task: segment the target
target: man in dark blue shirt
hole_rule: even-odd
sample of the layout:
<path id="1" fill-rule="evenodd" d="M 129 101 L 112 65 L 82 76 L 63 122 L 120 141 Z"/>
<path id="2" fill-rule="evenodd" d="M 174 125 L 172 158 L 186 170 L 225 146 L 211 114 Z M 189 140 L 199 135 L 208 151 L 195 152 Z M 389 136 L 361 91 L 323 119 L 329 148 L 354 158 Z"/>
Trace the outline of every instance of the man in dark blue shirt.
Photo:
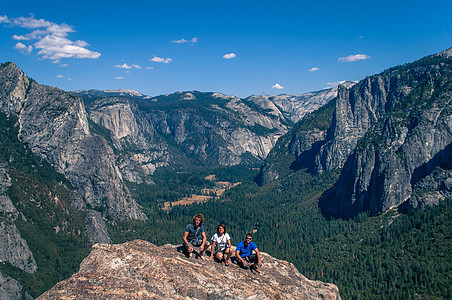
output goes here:
<path id="1" fill-rule="evenodd" d="M 262 265 L 260 257 L 260 253 L 256 245 L 252 240 L 252 233 L 247 233 L 244 241 L 239 242 L 236 249 L 236 255 L 239 261 L 242 266 L 247 269 L 249 268 L 257 270 Z"/>
<path id="2" fill-rule="evenodd" d="M 200 258 L 204 260 L 203 254 L 206 249 L 211 245 L 207 241 L 206 234 L 204 228 L 202 224 L 204 220 L 203 215 L 199 213 L 193 217 L 193 223 L 186 226 L 185 231 L 183 237 L 183 244 L 185 252 L 191 257 L 193 252 L 199 256 Z M 199 247 L 199 251 L 195 251 L 193 247 Z"/>

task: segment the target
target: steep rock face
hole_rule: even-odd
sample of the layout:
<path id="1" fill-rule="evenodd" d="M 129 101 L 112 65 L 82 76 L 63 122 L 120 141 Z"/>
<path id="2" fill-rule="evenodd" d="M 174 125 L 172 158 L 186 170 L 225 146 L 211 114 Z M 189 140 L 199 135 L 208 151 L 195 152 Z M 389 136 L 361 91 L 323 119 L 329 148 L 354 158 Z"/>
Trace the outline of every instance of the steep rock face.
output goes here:
<path id="1" fill-rule="evenodd" d="M 389 80 L 386 76 L 378 76 L 368 77 L 353 87 L 349 88 L 340 85 L 338 89 L 338 97 L 336 103 L 336 109 L 333 118 L 332 133 L 330 139 L 322 148 L 319 154 L 316 158 L 316 172 L 330 171 L 331 169 L 341 168 L 350 154 L 356 146 L 358 140 L 364 136 L 372 124 L 380 120 L 384 115 L 389 107 L 385 104 L 390 100 L 387 96 L 391 88 Z"/>
<path id="2" fill-rule="evenodd" d="M 338 288 L 332 284 L 309 280 L 299 273 L 292 264 L 273 258 L 266 253 L 262 253 L 263 265 L 259 273 L 253 273 L 248 270 L 244 270 L 233 264 L 228 268 L 219 263 L 186 258 L 183 254 L 178 252 L 176 246 L 168 245 L 159 247 L 144 241 L 136 240 L 120 245 L 95 244 L 91 253 L 81 264 L 79 272 L 69 279 L 59 283 L 50 290 L 43 294 L 37 299 L 67 299 L 72 298 L 95 299 L 156 299 L 160 298 L 173 299 L 223 299 L 227 298 L 236 299 L 340 299 Z"/>
<path id="3" fill-rule="evenodd" d="M 151 177 L 157 168 L 168 166 L 169 162 L 174 158 L 169 154 L 167 144 L 163 142 L 159 135 L 156 133 L 151 123 L 147 121 L 130 99 L 124 98 L 110 97 L 112 98 L 103 98 L 90 103 L 88 107 L 89 116 L 92 121 L 110 131 L 109 137 L 112 141 L 112 147 L 118 150 L 115 154 L 116 161 L 123 178 L 131 182 L 153 184 Z"/>
<path id="4" fill-rule="evenodd" d="M 444 170 L 438 167 L 433 173 L 425 177 L 421 180 L 415 184 L 413 192 L 408 204 L 412 207 L 416 209 L 421 209 L 429 206 L 436 205 L 441 201 L 446 199 L 448 197 L 452 197 L 452 170 Z"/>
<path id="5" fill-rule="evenodd" d="M 10 277 L 9 277 L 5 275 L 0 272 L 0 298 L 5 299 L 13 300 L 17 300 L 22 299 L 22 292 L 21 294 L 22 287 L 19 282 Z"/>
<path id="6" fill-rule="evenodd" d="M 32 253 L 30 250 L 26 241 L 21 235 L 18 229 L 13 223 L 20 215 L 16 208 L 8 197 L 4 194 L 9 186 L 11 185 L 11 181 L 7 172 L 4 166 L 0 165 L 0 262 L 7 262 L 16 267 L 28 273 L 34 273 L 37 269 L 37 265 Z"/>
<path id="7" fill-rule="evenodd" d="M 0 83 L 2 87 L 0 102 L 0 110 L 8 115 L 12 114 L 18 116 L 19 137 L 23 142 L 27 143 L 34 153 L 38 154 L 52 164 L 57 171 L 64 174 L 79 191 L 89 205 L 96 207 L 102 207 L 107 214 L 113 217 L 125 218 L 146 219 L 124 185 L 120 173 L 115 164 L 112 150 L 101 136 L 91 133 L 85 108 L 80 98 L 55 88 L 40 85 L 29 79 L 14 63 L 5 63 L 0 66 Z"/>
<path id="8" fill-rule="evenodd" d="M 452 93 L 450 89 L 452 70 L 452 59 L 442 53 L 437 55 L 428 57 L 411 64 L 391 69 L 379 75 L 367 78 L 350 90 L 342 92 L 338 99 L 335 115 L 332 140 L 323 146 L 316 162 L 319 171 L 343 167 L 339 182 L 335 190 L 325 198 L 322 206 L 325 213 L 342 217 L 350 217 L 364 211 L 369 211 L 373 214 L 383 212 L 410 200 L 414 184 L 433 172 L 438 165 L 449 170 L 452 166 L 451 160 L 452 126 L 452 111 L 451 107 Z"/>
<path id="9" fill-rule="evenodd" d="M 111 244 L 112 242 L 108 233 L 105 222 L 103 220 L 100 212 L 93 210 L 88 210 L 87 215 L 85 221 L 87 234 L 91 244 L 100 243 L 104 243 Z"/>
<path id="10" fill-rule="evenodd" d="M 304 118 L 299 122 L 286 134 L 280 138 L 267 157 L 261 169 L 259 174 L 256 178 L 257 183 L 262 186 L 288 174 L 289 172 L 298 170 L 302 168 L 307 168 L 311 171 L 314 167 L 315 156 L 319 151 L 320 147 L 324 144 L 327 136 L 327 130 L 331 125 L 331 120 L 335 106 L 335 100 L 330 102 L 312 113 L 306 114 Z"/>

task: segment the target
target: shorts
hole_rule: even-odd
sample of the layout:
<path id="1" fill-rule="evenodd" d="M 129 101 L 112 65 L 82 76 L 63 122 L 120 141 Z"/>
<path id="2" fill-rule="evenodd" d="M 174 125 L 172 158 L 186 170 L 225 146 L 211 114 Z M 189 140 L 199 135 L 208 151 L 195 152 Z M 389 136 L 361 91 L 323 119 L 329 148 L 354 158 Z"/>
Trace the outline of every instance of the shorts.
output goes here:
<path id="1" fill-rule="evenodd" d="M 223 249 L 218 248 L 214 250 L 214 254 L 216 257 L 217 253 L 219 253 L 225 254 L 226 249 L 228 249 L 228 247 L 226 247 Z"/>
<path id="2" fill-rule="evenodd" d="M 257 263 L 257 256 L 255 253 L 248 256 L 244 257 L 241 257 L 250 264 L 251 263 Z M 244 267 L 241 261 L 239 260 L 238 262 L 240 266 L 245 268 L 247 269 L 251 266 Z"/>
<path id="3" fill-rule="evenodd" d="M 257 261 L 257 256 L 255 253 L 248 256 L 244 257 L 241 257 L 249 263 L 256 263 Z"/>
<path id="4" fill-rule="evenodd" d="M 189 240 L 188 243 L 189 243 L 191 247 L 200 247 L 202 244 L 202 239 L 198 240 Z M 183 247 L 184 245 L 184 249 L 187 253 L 188 249 L 188 248 L 186 244 L 184 242 Z M 206 241 L 205 245 L 206 249 L 210 244 L 208 241 Z"/>

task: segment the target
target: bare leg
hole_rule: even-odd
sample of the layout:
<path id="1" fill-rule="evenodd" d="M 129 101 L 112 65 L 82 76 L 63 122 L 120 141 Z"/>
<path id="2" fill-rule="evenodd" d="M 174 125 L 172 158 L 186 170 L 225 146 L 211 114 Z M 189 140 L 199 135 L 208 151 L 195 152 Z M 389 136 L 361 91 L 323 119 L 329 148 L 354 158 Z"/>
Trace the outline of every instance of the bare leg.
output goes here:
<path id="1" fill-rule="evenodd" d="M 229 260 L 232 254 L 232 250 L 229 248 L 227 248 L 225 252 L 227 254 L 226 261 L 230 261 Z"/>
<path id="2" fill-rule="evenodd" d="M 223 254 L 220 252 L 218 252 L 216 256 L 219 261 L 221 262 L 223 258 Z"/>

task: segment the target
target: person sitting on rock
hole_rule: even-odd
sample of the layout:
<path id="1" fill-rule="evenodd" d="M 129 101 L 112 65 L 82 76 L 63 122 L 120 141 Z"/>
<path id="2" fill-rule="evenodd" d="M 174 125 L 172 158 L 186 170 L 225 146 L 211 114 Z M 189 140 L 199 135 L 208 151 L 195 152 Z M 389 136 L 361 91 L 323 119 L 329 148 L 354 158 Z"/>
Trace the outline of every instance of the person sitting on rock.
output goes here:
<path id="1" fill-rule="evenodd" d="M 262 264 L 260 257 L 260 253 L 256 245 L 252 240 L 252 234 L 248 232 L 245 236 L 245 240 L 238 243 L 236 250 L 236 254 L 238 261 L 239 265 L 246 269 L 253 269 L 257 271 L 259 266 L 260 268 Z"/>
<path id="2" fill-rule="evenodd" d="M 188 257 L 192 257 L 193 253 L 194 253 L 200 258 L 204 260 L 203 255 L 204 251 L 211 245 L 207 240 L 203 225 L 202 224 L 204 221 L 204 216 L 200 213 L 199 213 L 193 217 L 193 223 L 189 224 L 185 227 L 185 231 L 183 237 L 183 244 L 185 253 L 188 253 Z M 194 247 L 199 247 L 198 251 L 195 250 Z"/>
<path id="3" fill-rule="evenodd" d="M 229 235 L 226 231 L 226 227 L 224 224 L 220 224 L 217 228 L 217 232 L 212 236 L 211 241 L 212 239 L 212 244 L 210 260 L 213 260 L 214 256 L 221 262 L 224 259 L 224 262 L 225 266 L 229 266 L 229 260 L 232 254 L 232 250 L 231 239 Z"/>

